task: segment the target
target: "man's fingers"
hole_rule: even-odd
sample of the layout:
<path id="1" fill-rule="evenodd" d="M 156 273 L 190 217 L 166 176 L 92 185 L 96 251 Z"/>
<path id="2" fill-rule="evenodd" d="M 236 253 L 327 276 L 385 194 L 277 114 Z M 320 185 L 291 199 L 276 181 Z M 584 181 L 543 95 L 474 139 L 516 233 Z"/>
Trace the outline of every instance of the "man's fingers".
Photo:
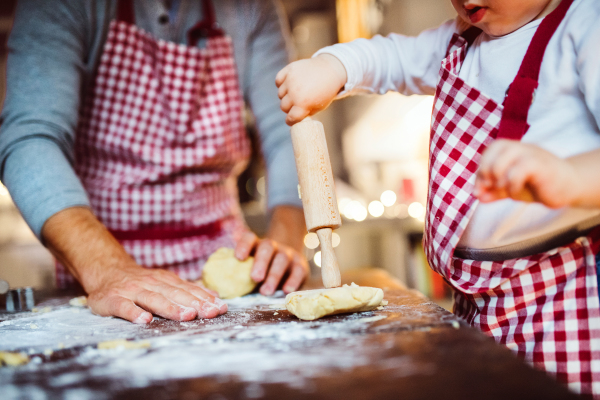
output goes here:
<path id="1" fill-rule="evenodd" d="M 136 304 L 153 313 L 167 319 L 181 321 L 188 321 L 196 318 L 197 312 L 195 308 L 183 306 L 183 305 L 176 304 L 165 297 L 162 294 L 148 290 L 142 290 L 136 294 L 136 296 L 134 300 Z"/>
<path id="2" fill-rule="evenodd" d="M 241 238 L 237 243 L 234 252 L 235 256 L 238 260 L 242 261 L 246 260 L 252 251 L 255 247 L 258 241 L 258 238 L 253 232 L 249 231 L 243 234 Z"/>
<path id="3" fill-rule="evenodd" d="M 275 83 L 277 87 L 281 86 L 281 85 L 285 80 L 287 76 L 288 71 L 288 67 L 286 66 L 278 72 L 275 79 Z"/>
<path id="4" fill-rule="evenodd" d="M 265 281 L 259 290 L 261 294 L 266 295 L 272 295 L 276 290 L 283 276 L 287 269 L 290 262 L 290 257 L 284 252 L 278 252 L 275 256 L 272 263 L 267 277 Z"/>
<path id="5" fill-rule="evenodd" d="M 195 281 L 190 283 L 192 284 L 200 288 L 200 289 L 216 298 L 219 298 L 219 293 L 211 289 L 205 287 L 202 283 L 202 281 Z"/>
<path id="6" fill-rule="evenodd" d="M 218 297 L 218 293 L 214 292 L 214 295 L 208 292 L 209 289 L 199 287 L 195 284 L 183 281 L 179 287 L 182 289 L 187 291 L 200 300 L 202 312 L 199 311 L 199 316 L 203 318 L 213 318 L 211 309 L 218 309 L 218 315 L 224 314 L 229 309 L 226 303 Z"/>
<path id="7" fill-rule="evenodd" d="M 207 293 L 191 284 L 182 283 L 181 285 L 173 286 L 165 284 L 157 288 L 157 291 L 161 293 L 165 298 L 179 305 L 194 308 L 197 312 L 199 317 L 204 318 L 213 318 L 221 314 L 220 305 L 215 304 L 216 299 Z M 223 313 L 227 311 L 227 306 L 220 300 L 219 300 L 224 306 Z"/>
<path id="8" fill-rule="evenodd" d="M 276 250 L 274 243 L 268 239 L 264 239 L 259 242 L 256 250 L 254 258 L 254 262 L 251 273 L 251 278 L 256 282 L 261 282 L 264 280 L 272 258 Z"/>
<path id="9" fill-rule="evenodd" d="M 290 125 L 290 126 L 295 124 L 296 123 L 301 121 L 306 117 L 309 115 L 309 111 L 301 107 L 297 106 L 293 106 L 288 113 L 286 119 L 286 124 Z"/>
<path id="10" fill-rule="evenodd" d="M 103 296 L 98 300 L 93 296 L 88 297 L 88 303 L 93 313 L 103 316 L 115 316 L 139 324 L 146 324 L 152 321 L 153 317 L 152 314 L 139 307 L 131 300 L 118 295 L 114 295 L 110 296 Z"/>
<path id="11" fill-rule="evenodd" d="M 304 281 L 307 275 L 308 270 L 308 266 L 304 262 L 299 259 L 299 257 L 295 257 L 294 261 L 293 261 L 290 274 L 283 287 L 283 291 L 287 294 L 296 291 Z"/>

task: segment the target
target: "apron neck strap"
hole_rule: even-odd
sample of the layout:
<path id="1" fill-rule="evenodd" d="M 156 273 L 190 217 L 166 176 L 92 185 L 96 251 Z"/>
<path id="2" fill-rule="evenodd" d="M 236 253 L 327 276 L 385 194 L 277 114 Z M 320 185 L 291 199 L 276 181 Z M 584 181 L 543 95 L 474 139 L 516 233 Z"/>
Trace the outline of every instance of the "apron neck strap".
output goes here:
<path id="1" fill-rule="evenodd" d="M 464 38 L 467 42 L 467 46 L 470 47 L 478 36 L 479 36 L 482 31 L 481 29 L 474 26 L 472 26 L 463 32 L 460 36 Z"/>
<path id="2" fill-rule="evenodd" d="M 203 9 L 204 19 L 192 27 L 187 33 L 189 46 L 196 46 L 199 39 L 209 37 L 224 36 L 224 32 L 217 23 L 213 4 L 211 0 L 203 0 Z"/>
<path id="3" fill-rule="evenodd" d="M 195 46 L 200 38 L 209 37 L 220 36 L 224 35 L 224 31 L 218 26 L 213 5 L 211 0 L 202 0 L 203 12 L 204 19 L 196 24 L 187 32 L 188 46 Z M 118 0 L 117 7 L 117 20 L 131 24 L 135 24 L 135 17 L 133 0 Z"/>
<path id="4" fill-rule="evenodd" d="M 132 0 L 119 0 L 117 3 L 117 20 L 123 22 L 131 24 L 135 24 L 135 16 L 133 2 Z"/>
<path id="5" fill-rule="evenodd" d="M 504 104 L 504 108 L 497 137 L 506 139 L 519 140 L 524 136 L 529 127 L 527 120 L 529 109 L 533 101 L 535 92 L 537 88 L 541 65 L 547 45 L 565 16 L 574 0 L 562 0 L 558 7 L 545 17 L 540 24 L 533 37 L 515 79 L 508 88 Z"/>

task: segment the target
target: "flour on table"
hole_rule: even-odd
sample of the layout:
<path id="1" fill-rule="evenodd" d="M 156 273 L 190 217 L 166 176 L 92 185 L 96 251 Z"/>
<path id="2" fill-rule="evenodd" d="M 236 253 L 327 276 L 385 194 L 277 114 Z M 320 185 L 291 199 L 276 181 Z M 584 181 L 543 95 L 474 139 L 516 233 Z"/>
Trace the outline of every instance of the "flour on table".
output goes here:
<path id="1" fill-rule="evenodd" d="M 3 400 L 27 397 L 33 398 L 44 391 L 36 382 L 49 384 L 65 398 L 90 399 L 104 399 L 109 391 L 159 384 L 169 380 L 199 377 L 215 377 L 238 380 L 257 385 L 270 382 L 305 388 L 309 380 L 320 377 L 332 370 L 349 370 L 359 367 L 387 368 L 392 365 L 397 376 L 435 373 L 430 365 L 417 362 L 406 356 L 390 359 L 385 346 L 364 336 L 363 331 L 377 329 L 372 324 L 387 317 L 370 312 L 344 315 L 331 319 L 306 322 L 285 320 L 265 322 L 264 316 L 274 314 L 273 305 L 283 303 L 284 295 L 281 291 L 272 297 L 255 294 L 227 301 L 229 312 L 215 319 L 187 321 L 183 323 L 159 319 L 162 329 L 158 332 L 155 326 L 136 325 L 120 319 L 95 316 L 85 307 L 77 314 L 72 313 L 72 307 L 55 307 L 48 313 L 24 313 L 0 323 L 0 349 L 17 353 L 28 352 L 36 361 L 20 367 L 0 369 L 0 384 Z M 132 339 L 150 346 L 133 349 L 118 345 L 108 349 L 97 348 L 99 343 L 110 341 L 136 343 Z M 42 361 L 42 353 L 64 352 L 76 349 L 71 356 L 57 361 Z M 40 329 L 30 330 L 29 324 L 36 324 Z M 253 386 L 252 394 L 260 392 L 260 388 Z M 16 386 L 13 382 L 30 382 Z M 104 393 L 93 388 L 103 387 Z M 169 332 L 168 327 L 178 328 Z"/>

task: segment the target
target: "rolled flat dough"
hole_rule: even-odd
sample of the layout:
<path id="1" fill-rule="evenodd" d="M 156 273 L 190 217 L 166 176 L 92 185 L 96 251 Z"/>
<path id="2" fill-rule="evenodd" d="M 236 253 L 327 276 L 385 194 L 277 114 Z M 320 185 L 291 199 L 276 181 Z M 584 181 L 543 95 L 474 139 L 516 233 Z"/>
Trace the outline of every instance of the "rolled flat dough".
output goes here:
<path id="1" fill-rule="evenodd" d="M 288 311 L 303 320 L 314 320 L 327 315 L 366 311 L 374 310 L 382 304 L 383 298 L 383 292 L 380 288 L 365 287 L 361 287 L 353 283 L 350 285 L 346 285 L 337 288 L 300 291 L 291 293 L 286 296 L 286 307 Z"/>
<path id="2" fill-rule="evenodd" d="M 208 258 L 203 270 L 202 281 L 205 287 L 217 291 L 220 297 L 224 299 L 229 299 L 243 296 L 253 291 L 257 284 L 252 279 L 250 276 L 254 258 L 250 257 L 243 261 L 239 261 L 234 255 L 234 250 L 227 248 L 220 248 Z"/>

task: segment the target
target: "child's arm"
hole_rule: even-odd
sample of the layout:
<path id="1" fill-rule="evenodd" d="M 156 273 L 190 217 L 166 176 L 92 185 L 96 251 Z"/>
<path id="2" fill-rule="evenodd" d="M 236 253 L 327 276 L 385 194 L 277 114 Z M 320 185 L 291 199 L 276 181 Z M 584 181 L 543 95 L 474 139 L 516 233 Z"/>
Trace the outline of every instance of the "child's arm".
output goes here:
<path id="1" fill-rule="evenodd" d="M 321 50 L 312 58 L 292 63 L 280 71 L 276 78 L 282 110 L 288 114 L 286 122 L 291 125 L 327 107 L 339 94 L 343 88 L 347 93 L 362 92 L 378 93 L 382 94 L 388 91 L 397 91 L 404 94 L 434 94 L 441 62 L 444 57 L 451 36 L 458 28 L 455 21 L 450 21 L 435 29 L 426 31 L 415 37 L 410 37 L 394 34 L 384 37 L 378 35 L 371 39 L 361 39 L 348 43 L 331 46 Z"/>
<path id="2" fill-rule="evenodd" d="M 483 203 L 508 198 L 524 201 L 536 201 L 552 208 L 558 208 L 566 206 L 600 208 L 600 149 L 563 159 L 535 145 L 509 140 L 497 140 L 483 153 L 475 185 L 475 194 Z"/>

